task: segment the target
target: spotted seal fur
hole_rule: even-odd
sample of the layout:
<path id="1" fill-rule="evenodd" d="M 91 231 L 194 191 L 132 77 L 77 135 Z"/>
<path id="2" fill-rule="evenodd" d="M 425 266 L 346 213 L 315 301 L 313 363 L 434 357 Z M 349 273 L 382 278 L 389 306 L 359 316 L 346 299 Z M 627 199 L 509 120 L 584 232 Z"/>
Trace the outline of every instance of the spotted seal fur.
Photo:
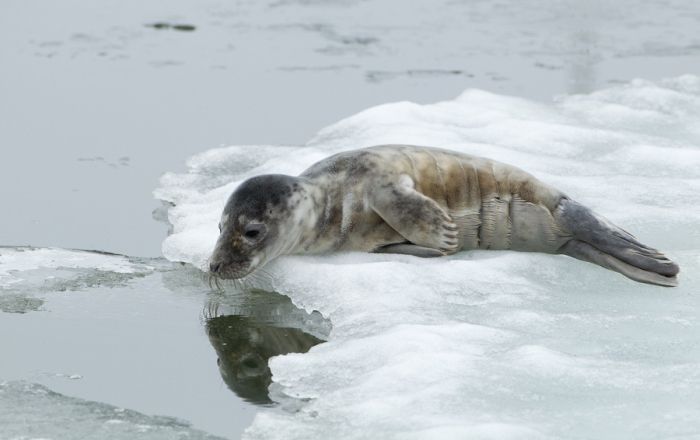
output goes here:
<path id="1" fill-rule="evenodd" d="M 233 192 L 225 206 L 219 227 L 221 232 L 210 261 L 211 274 L 224 278 L 242 278 L 278 256 L 288 254 L 316 254 L 340 251 L 358 251 L 408 254 L 423 257 L 436 257 L 474 249 L 496 249 L 563 254 L 614 270 L 636 281 L 665 286 L 677 286 L 678 266 L 658 251 L 641 243 L 633 236 L 557 190 L 518 168 L 492 160 L 442 149 L 402 145 L 383 145 L 336 154 L 313 165 L 299 176 L 263 175 L 246 180 Z"/>

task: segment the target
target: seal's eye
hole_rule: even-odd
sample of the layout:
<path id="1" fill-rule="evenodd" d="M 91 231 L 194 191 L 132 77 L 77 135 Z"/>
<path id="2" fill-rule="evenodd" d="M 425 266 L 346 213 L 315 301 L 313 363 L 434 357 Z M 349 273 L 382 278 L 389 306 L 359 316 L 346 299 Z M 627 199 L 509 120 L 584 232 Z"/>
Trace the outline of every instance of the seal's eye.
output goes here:
<path id="1" fill-rule="evenodd" d="M 265 232 L 266 232 L 266 228 L 264 224 L 252 223 L 245 226 L 244 232 L 243 234 L 247 239 L 252 240 L 256 240 L 261 239 Z"/>

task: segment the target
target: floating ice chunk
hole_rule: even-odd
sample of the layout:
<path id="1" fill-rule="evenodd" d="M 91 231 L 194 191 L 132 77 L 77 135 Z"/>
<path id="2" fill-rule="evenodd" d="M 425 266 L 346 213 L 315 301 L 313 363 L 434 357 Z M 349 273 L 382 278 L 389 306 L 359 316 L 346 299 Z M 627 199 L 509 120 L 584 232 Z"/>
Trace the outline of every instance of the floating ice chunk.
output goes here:
<path id="1" fill-rule="evenodd" d="M 148 266 L 135 264 L 123 256 L 91 251 L 84 251 L 49 248 L 1 247 L 0 252 L 0 286 L 16 282 L 20 279 L 15 276 L 18 272 L 42 268 L 49 268 L 92 269 L 120 273 L 132 273 L 149 269 Z"/>
<path id="2" fill-rule="evenodd" d="M 0 438 L 15 439 L 74 439 L 97 440 L 110 439 L 114 440 L 135 438 L 151 440 L 180 438 L 209 440 L 222 439 L 197 430 L 192 429 L 188 423 L 174 418 L 159 416 L 150 416 L 102 403 L 83 400 L 58 394 L 41 385 L 18 381 L 12 382 L 0 382 Z"/>
<path id="3" fill-rule="evenodd" d="M 43 299 L 31 297 L 24 294 L 11 293 L 13 294 L 8 294 L 0 295 L 0 311 L 7 313 L 26 313 L 32 311 L 36 311 L 40 309 L 44 303 Z"/>
<path id="4" fill-rule="evenodd" d="M 54 373 L 53 375 L 54 377 L 63 378 L 71 380 L 79 380 L 83 378 L 83 376 L 79 374 L 72 374 L 58 373 Z"/>
<path id="5" fill-rule="evenodd" d="M 168 214 L 174 231 L 162 244 L 165 257 L 203 267 L 216 240 L 218 217 L 228 195 L 248 176 L 274 172 L 296 174 L 319 159 L 343 150 L 385 143 L 431 145 L 495 159 L 519 166 L 570 195 L 677 260 L 681 267 L 680 286 L 672 291 L 636 284 L 610 271 L 562 256 L 505 252 L 468 252 L 441 259 L 421 259 L 408 256 L 349 253 L 329 256 L 288 256 L 272 262 L 254 284 L 289 296 L 296 305 L 321 312 L 333 322 L 329 340 L 305 353 L 272 358 L 274 398 L 308 400 L 297 412 L 261 411 L 245 435 L 248 439 L 371 438 L 655 438 L 696 434 L 700 427 L 700 286 L 700 78 L 689 75 L 656 83 L 639 80 L 587 95 L 564 96 L 551 105 L 469 89 L 454 100 L 425 105 L 403 102 L 373 107 L 323 129 L 305 147 L 263 148 L 263 159 L 239 169 L 228 163 L 251 151 L 234 147 L 197 156 L 185 174 L 165 176 L 156 195 L 175 204 Z"/>
<path id="6" fill-rule="evenodd" d="M 124 256 L 94 251 L 71 250 L 54 248 L 8 247 L 0 247 L 0 289 L 6 289 L 27 279 L 27 274 L 42 269 L 51 269 L 82 270 L 106 272 L 121 274 L 135 275 L 149 273 L 155 270 L 152 266 L 134 261 Z M 58 278 L 55 274 L 44 277 L 48 280 Z"/>
<path id="7" fill-rule="evenodd" d="M 101 252 L 46 248 L 16 247 L 0 247 L 0 311 L 10 313 L 23 313 L 39 310 L 43 303 L 43 299 L 34 297 L 44 292 L 74 290 L 96 285 L 111 286 L 122 284 L 135 277 L 145 276 L 155 270 L 154 265 L 135 259 Z"/>

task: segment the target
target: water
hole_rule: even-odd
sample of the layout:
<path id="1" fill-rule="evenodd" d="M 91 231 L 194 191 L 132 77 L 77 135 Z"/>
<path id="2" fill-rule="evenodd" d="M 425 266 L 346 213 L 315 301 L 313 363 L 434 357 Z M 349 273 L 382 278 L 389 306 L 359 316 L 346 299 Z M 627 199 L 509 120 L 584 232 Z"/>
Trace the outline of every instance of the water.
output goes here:
<path id="1" fill-rule="evenodd" d="M 303 144 L 324 126 L 375 104 L 406 100 L 423 104 L 453 98 L 469 87 L 545 101 L 558 94 L 588 92 L 637 77 L 653 80 L 696 72 L 700 66 L 699 5 L 690 0 L 658 1 L 471 1 L 403 2 L 396 0 L 364 1 L 191 1 L 83 0 L 45 1 L 5 0 L 0 8 L 0 97 L 0 196 L 9 215 L 2 218 L 0 244 L 27 245 L 107 250 L 129 255 L 158 256 L 165 229 L 150 218 L 156 206 L 149 193 L 163 172 L 180 169 L 188 156 L 224 144 Z M 158 22 L 195 25 L 195 31 L 184 32 L 147 26 Z"/>
<path id="2" fill-rule="evenodd" d="M 13 438 L 44 438 L 48 437 L 67 438 L 85 438 L 118 439 L 145 437 L 153 439 L 168 439 L 182 437 L 211 440 L 222 439 L 190 428 L 188 424 L 173 418 L 147 416 L 131 410 L 69 397 L 56 393 L 41 385 L 17 381 L 0 383 L 0 406 L 1 412 L 0 419 L 3 423 L 3 434 Z M 28 422 L 18 424 L 17 419 L 24 419 Z"/>
<path id="3" fill-rule="evenodd" d="M 452 438 L 475 437 L 651 438 L 698 435 L 697 317 L 698 221 L 698 79 L 700 71 L 700 6 L 694 1 L 437 1 L 175 1 L 161 2 L 65 0 L 61 2 L 5 0 L 0 8 L 0 201 L 0 244 L 59 248 L 0 248 L 0 382 L 0 437 L 171 438 L 175 436 L 239 438 L 248 425 L 247 438 L 350 437 Z M 333 151 L 389 141 L 427 144 L 467 150 L 521 166 L 597 210 L 681 262 L 681 287 L 670 291 L 633 284 L 618 275 L 562 257 L 501 253 L 470 253 L 427 263 L 406 257 L 358 255 L 281 260 L 270 268 L 276 276 L 260 289 L 284 293 L 214 292 L 196 270 L 158 258 L 164 256 L 201 265 L 210 247 L 221 203 L 242 177 L 263 172 L 296 172 Z M 76 252 L 62 249 L 98 249 L 131 257 Z M 334 123 L 374 105 L 403 102 L 373 109 Z M 296 348 L 310 353 L 275 357 Z M 169 210 L 152 196 L 159 198 L 178 205 Z"/>
<path id="4" fill-rule="evenodd" d="M 37 438 L 131 438 L 140 432 L 144 438 L 168 438 L 181 430 L 191 432 L 188 423 L 225 438 L 238 438 L 252 420 L 255 410 L 248 395 L 230 386 L 238 381 L 233 373 L 224 382 L 217 364 L 217 352 L 228 353 L 226 364 L 249 357 L 259 359 L 260 376 L 270 376 L 265 364 L 271 355 L 305 350 L 327 337 L 331 325 L 317 313 L 309 314 L 294 307 L 286 296 L 265 292 L 229 292 L 225 294 L 212 290 L 199 272 L 161 259 L 128 259 L 121 256 L 55 249 L 3 248 L 0 252 L 0 311 L 1 354 L 0 377 L 9 381 L 0 386 L 0 439 L 30 435 Z M 245 335 L 263 331 L 275 340 L 246 342 Z M 52 428 L 70 423 L 72 434 Z M 219 323 L 238 323 L 233 331 Z M 175 425 L 159 415 L 178 418 Z M 114 418 L 104 415 L 105 411 L 124 423 L 115 425 Z M 258 395 L 266 395 L 266 388 L 256 390 Z M 248 378 L 257 376 L 248 370 Z"/>

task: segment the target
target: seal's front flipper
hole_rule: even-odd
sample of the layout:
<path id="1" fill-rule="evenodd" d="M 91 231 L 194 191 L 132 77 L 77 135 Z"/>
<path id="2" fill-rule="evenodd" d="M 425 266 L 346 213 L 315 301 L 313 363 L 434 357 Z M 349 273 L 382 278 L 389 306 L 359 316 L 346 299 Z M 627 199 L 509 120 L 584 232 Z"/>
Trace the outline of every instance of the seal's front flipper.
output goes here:
<path id="1" fill-rule="evenodd" d="M 424 258 L 440 257 L 446 255 L 446 253 L 437 249 L 429 248 L 408 243 L 404 243 L 400 244 L 393 244 L 380 247 L 373 251 L 375 253 L 389 253 L 409 255 Z"/>
<path id="2" fill-rule="evenodd" d="M 631 279 L 639 282 L 668 287 L 674 287 L 678 285 L 678 281 L 676 276 L 667 276 L 633 266 L 610 255 L 600 250 L 585 242 L 577 240 L 571 240 L 561 248 L 561 252 L 569 256 L 585 261 L 590 262 L 614 271 L 618 272 Z"/>
<path id="3" fill-rule="evenodd" d="M 379 183 L 369 191 L 368 198 L 371 206 L 378 215 L 390 226 L 410 242 L 419 246 L 439 250 L 445 253 L 455 253 L 458 249 L 458 228 L 446 212 L 436 202 L 413 189 L 413 179 L 403 174 L 397 182 Z"/>

